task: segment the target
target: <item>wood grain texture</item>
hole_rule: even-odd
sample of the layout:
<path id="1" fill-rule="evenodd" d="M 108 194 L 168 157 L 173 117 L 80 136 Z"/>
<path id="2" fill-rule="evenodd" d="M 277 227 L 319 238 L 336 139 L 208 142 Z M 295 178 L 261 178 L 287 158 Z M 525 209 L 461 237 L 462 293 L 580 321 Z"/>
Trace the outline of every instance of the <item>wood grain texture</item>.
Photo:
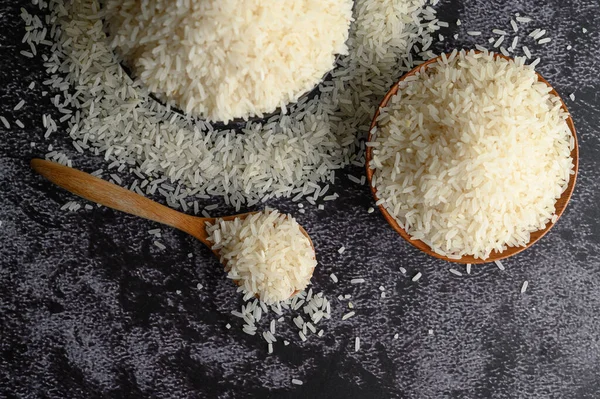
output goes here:
<path id="1" fill-rule="evenodd" d="M 501 252 L 493 251 L 487 259 L 482 259 L 469 255 L 463 256 L 459 259 L 453 259 L 435 252 L 423 241 L 413 239 L 389 212 L 382 203 L 378 207 L 388 224 L 404 239 L 416 248 L 430 256 L 450 262 L 462 264 L 482 264 L 509 258 L 529 248 L 549 232 L 556 222 L 549 221 L 543 229 L 531 233 L 531 238 L 527 246 L 509 247 Z M 571 153 L 574 174 L 571 175 L 567 188 L 556 202 L 555 207 L 555 213 L 559 219 L 564 212 L 574 191 L 579 165 L 579 148 L 576 131 L 573 120 L 564 101 L 552 86 L 538 73 L 538 81 L 545 83 L 551 90 L 551 94 L 559 98 L 563 109 L 568 115 L 566 122 L 574 139 L 574 147 Z M 393 85 L 379 105 L 374 116 L 370 126 L 370 132 L 376 128 L 381 109 L 385 108 L 393 96 L 397 94 L 400 83 L 407 78 L 427 69 L 431 65 L 437 63 L 442 56 L 438 56 L 414 68 L 401 77 L 397 83 Z M 370 168 L 373 147 L 368 147 L 366 153 L 366 174 L 372 194 L 376 202 L 379 200 L 376 187 L 372 186 L 372 179 L 376 169 Z M 512 62 L 512 59 L 501 54 L 495 54 L 495 58 L 502 58 Z M 368 141 L 373 141 L 373 134 L 369 133 Z M 480 51 L 473 51 L 479 54 Z M 449 57 L 450 53 L 445 55 Z"/>
<path id="2" fill-rule="evenodd" d="M 215 255 L 220 258 L 220 251 L 212 248 L 212 243 L 208 240 L 207 223 L 214 224 L 217 218 L 204 218 L 191 216 L 174 210 L 117 185 L 78 170 L 50 161 L 39 159 L 33 159 L 30 164 L 33 170 L 47 179 L 70 192 L 92 202 L 123 212 L 176 228 L 191 235 L 210 248 Z M 223 216 L 219 218 L 226 221 L 238 219 L 244 219 L 256 212 L 243 213 L 245 214 Z M 314 245 L 309 235 L 303 227 L 299 226 L 300 230 L 309 241 L 314 253 Z M 234 280 L 235 284 L 239 284 L 238 280 Z M 295 291 L 292 296 L 299 292 Z"/>
<path id="3" fill-rule="evenodd" d="M 214 223 L 215 218 L 203 218 L 190 216 L 174 210 L 117 185 L 76 169 L 42 159 L 32 159 L 31 164 L 32 169 L 55 184 L 78 196 L 98 204 L 123 212 L 173 227 L 188 233 L 210 248 L 212 244 L 208 239 L 208 234 L 206 230 L 206 223 Z M 247 215 L 230 215 L 227 219 L 243 218 Z"/>

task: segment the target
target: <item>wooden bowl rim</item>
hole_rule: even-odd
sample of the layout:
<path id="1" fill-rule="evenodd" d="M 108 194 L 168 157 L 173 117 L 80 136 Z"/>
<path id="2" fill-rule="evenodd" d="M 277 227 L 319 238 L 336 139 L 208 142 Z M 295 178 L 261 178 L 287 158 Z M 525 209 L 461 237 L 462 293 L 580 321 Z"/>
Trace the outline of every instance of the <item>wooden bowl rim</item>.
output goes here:
<path id="1" fill-rule="evenodd" d="M 544 236 L 545 236 L 563 214 L 573 194 L 577 177 L 579 165 L 579 149 L 576 131 L 572 117 L 563 99 L 550 84 L 537 71 L 538 81 L 545 83 L 551 89 L 550 93 L 559 98 L 563 109 L 568 115 L 566 121 L 574 139 L 574 147 L 571 153 L 574 166 L 567 188 L 556 202 L 555 216 L 557 215 L 556 222 L 549 221 L 543 229 L 531 233 L 531 238 L 527 246 L 517 247 L 509 247 L 504 251 L 500 253 L 493 251 L 487 259 L 483 260 L 470 255 L 457 259 L 452 259 L 434 252 L 427 244 L 420 240 L 415 240 L 400 226 L 396 220 L 387 210 L 383 204 L 377 206 L 390 226 L 405 240 L 413 246 L 433 257 L 455 263 L 466 264 L 481 264 L 505 259 L 515 255 L 531 247 Z M 392 86 L 379 105 L 371 123 L 368 136 L 368 142 L 372 141 L 372 131 L 377 126 L 377 122 L 381 109 L 386 107 L 390 99 L 398 92 L 400 83 L 410 76 L 415 75 L 423 69 L 427 69 L 431 64 L 436 63 L 441 59 L 441 55 L 419 65 L 405 74 Z M 377 190 L 372 183 L 372 179 L 375 170 L 370 168 L 372 153 L 372 147 L 367 147 L 365 164 L 368 182 L 374 199 L 378 202 Z M 495 58 L 501 58 L 515 62 L 512 58 L 496 53 L 492 53 Z M 477 55 L 482 51 L 469 50 Z M 450 57 L 452 53 L 446 53 L 445 57 Z"/>

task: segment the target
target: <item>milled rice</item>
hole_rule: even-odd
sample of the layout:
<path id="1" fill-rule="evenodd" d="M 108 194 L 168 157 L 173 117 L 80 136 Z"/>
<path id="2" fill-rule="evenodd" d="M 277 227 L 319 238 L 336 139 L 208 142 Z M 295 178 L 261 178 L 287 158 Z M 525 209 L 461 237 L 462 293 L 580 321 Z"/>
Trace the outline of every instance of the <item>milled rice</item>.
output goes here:
<path id="1" fill-rule="evenodd" d="M 302 291 L 309 284 L 313 271 L 317 264 L 311 242 L 303 233 L 300 226 L 291 216 L 282 214 L 274 210 L 267 210 L 249 216 L 228 221 L 217 219 L 214 224 L 207 224 L 208 239 L 213 243 L 212 249 L 219 251 L 221 262 L 226 266 L 229 278 L 236 281 L 246 297 L 259 296 L 264 303 L 271 304 L 288 299 L 297 291 Z"/>
<path id="2" fill-rule="evenodd" d="M 539 81 L 533 67 L 525 66 L 522 57 L 510 62 L 487 52 L 479 53 L 461 51 L 441 60 L 405 82 L 381 114 L 374 138 L 371 168 L 375 169 L 374 178 L 378 196 L 383 205 L 412 238 L 424 241 L 438 254 L 454 257 L 470 255 L 486 260 L 492 251 L 502 252 L 509 246 L 525 246 L 530 240 L 530 234 L 545 227 L 554 214 L 556 201 L 566 189 L 573 170 L 573 160 L 570 155 L 575 142 L 565 120 L 567 116 L 558 97 L 550 94 L 548 86 Z"/>
<path id="3" fill-rule="evenodd" d="M 125 60 L 135 74 L 152 92 L 188 113 L 215 121 L 225 121 L 273 112 L 277 108 L 297 101 L 302 94 L 311 90 L 333 66 L 337 54 L 348 54 L 346 43 L 352 16 L 352 0 L 296 0 L 292 2 L 265 0 L 209 0 L 197 1 L 147 0 L 106 0 L 105 5 L 107 26 L 111 45 Z"/>
<path id="4" fill-rule="evenodd" d="M 275 197 L 319 196 L 319 185 L 335 181 L 335 171 L 351 163 L 364 164 L 364 145 L 357 139 L 365 136 L 375 107 L 392 83 L 416 63 L 412 51 L 416 48 L 419 58 L 429 58 L 435 55 L 429 48 L 433 40 L 431 35 L 439 29 L 434 9 L 426 6 L 426 0 L 356 0 L 354 6 L 354 21 L 347 44 L 350 55 L 341 58 L 330 79 L 319 85 L 320 94 L 311 99 L 303 97 L 284 114 L 280 114 L 261 122 L 249 122 L 234 130 L 187 118 L 153 100 L 146 89 L 127 75 L 109 46 L 103 26 L 104 11 L 97 0 L 52 1 L 34 0 L 35 4 L 48 16 L 41 19 L 23 9 L 21 16 L 28 28 L 26 41 L 33 46 L 50 43 L 52 51 L 45 64 L 50 77 L 43 82 L 57 95 L 52 99 L 57 109 L 70 112 L 62 125 L 83 150 L 105 157 L 107 163 L 118 162 L 146 177 L 143 191 L 146 196 L 158 193 L 160 183 L 168 181 L 181 186 L 176 195 L 170 191 L 165 194 L 169 206 L 180 209 L 182 198 L 204 199 L 207 195 L 224 197 L 226 203 L 238 209 L 244 204 L 251 206 Z M 45 115 L 46 138 L 58 128 L 50 115 Z M 334 200 L 336 196 L 328 195 L 325 199 Z"/>

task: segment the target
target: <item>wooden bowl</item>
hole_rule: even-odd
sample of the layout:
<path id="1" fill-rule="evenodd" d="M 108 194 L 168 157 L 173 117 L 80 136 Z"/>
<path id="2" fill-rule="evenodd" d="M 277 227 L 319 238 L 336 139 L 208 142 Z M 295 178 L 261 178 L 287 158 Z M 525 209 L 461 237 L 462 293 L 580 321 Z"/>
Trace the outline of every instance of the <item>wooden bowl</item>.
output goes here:
<path id="1" fill-rule="evenodd" d="M 416 248 L 434 257 L 451 262 L 466 264 L 480 264 L 504 259 L 517 254 L 530 247 L 545 235 L 555 223 L 551 221 L 542 229 L 532 233 L 530 241 L 526 246 L 518 247 L 509 247 L 501 253 L 493 251 L 486 260 L 477 259 L 473 256 L 464 256 L 459 259 L 452 259 L 434 252 L 429 246 L 420 240 L 413 240 L 391 215 L 383 205 L 378 205 L 380 210 L 388 223 L 399 235 Z M 574 172 L 571 176 L 567 188 L 556 202 L 555 213 L 559 219 L 565 210 L 574 190 L 579 164 L 579 156 L 577 136 L 573 120 L 563 100 L 552 86 L 538 73 L 538 80 L 546 84 L 552 89 L 551 93 L 560 99 L 563 109 L 568 115 L 567 124 L 572 133 L 575 145 L 571 153 L 574 165 Z M 381 108 L 385 108 L 392 97 L 398 92 L 400 83 L 408 77 L 413 76 L 423 68 L 427 68 L 441 58 L 441 56 L 432 59 L 416 67 L 404 75 L 388 92 L 378 107 L 371 124 L 368 141 L 372 141 L 372 129 L 376 127 Z M 372 147 L 368 147 L 366 154 L 366 173 L 374 199 L 378 202 L 377 189 L 372 184 L 374 169 L 369 168 L 372 155 Z M 512 59 L 501 54 L 495 54 L 496 58 L 503 58 L 513 62 Z M 450 53 L 445 55 L 449 57 Z"/>

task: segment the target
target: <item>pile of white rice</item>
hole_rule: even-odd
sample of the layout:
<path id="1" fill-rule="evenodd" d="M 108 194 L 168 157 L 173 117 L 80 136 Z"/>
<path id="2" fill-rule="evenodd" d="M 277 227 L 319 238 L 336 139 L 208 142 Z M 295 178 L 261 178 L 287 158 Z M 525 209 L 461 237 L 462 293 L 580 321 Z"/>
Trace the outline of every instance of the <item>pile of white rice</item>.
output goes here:
<path id="1" fill-rule="evenodd" d="M 210 0 L 192 1 L 152 0 L 107 0 L 106 5 L 106 18 L 112 45 L 150 91 L 188 113 L 215 121 L 225 121 L 273 112 L 277 108 L 296 101 L 304 93 L 312 90 L 333 67 L 337 54 L 348 54 L 346 42 L 352 17 L 352 0 L 297 0 L 289 2 L 277 0 Z"/>
<path id="2" fill-rule="evenodd" d="M 524 59 L 516 57 L 515 62 L 493 57 L 493 53 L 455 52 L 415 76 L 407 79 L 381 114 L 372 144 L 373 156 L 370 167 L 375 169 L 373 183 L 380 201 L 412 238 L 422 240 L 439 254 L 458 259 L 467 254 L 486 260 L 492 251 L 503 251 L 509 246 L 525 246 L 530 240 L 530 233 L 540 230 L 553 218 L 556 201 L 566 189 L 573 170 L 573 160 L 570 155 L 574 142 L 559 98 L 549 93 L 551 89 L 540 81 L 532 66 L 524 66 Z"/>
<path id="3" fill-rule="evenodd" d="M 241 131 L 217 130 L 209 123 L 186 118 L 150 99 L 146 87 L 131 80 L 123 70 L 108 41 L 103 26 L 105 13 L 97 0 L 53 0 L 50 4 L 44 0 L 34 0 L 45 15 L 41 19 L 23 10 L 22 16 L 27 26 L 25 42 L 43 55 L 48 73 L 47 84 L 59 116 L 53 115 L 61 130 L 66 129 L 77 151 L 104 155 L 109 170 L 127 171 L 140 178 L 129 188 L 145 195 L 163 194 L 170 206 L 185 211 L 210 196 L 223 196 L 226 202 L 239 209 L 244 204 L 251 206 L 274 197 L 308 198 L 314 201 L 331 195 L 326 184 L 334 181 L 335 171 L 349 164 L 364 166 L 364 143 L 359 140 L 367 134 L 370 120 L 380 99 L 399 76 L 413 66 L 412 50 L 426 58 L 431 57 L 432 33 L 439 29 L 435 12 L 424 0 L 356 0 L 354 10 L 355 22 L 352 26 L 348 43 L 349 55 L 341 59 L 330 80 L 319 85 L 320 94 L 311 99 L 304 97 L 284 115 L 274 116 L 264 123 L 248 123 Z M 46 136 L 56 134 L 57 127 L 50 122 Z M 172 2 L 173 9 L 182 6 L 185 2 Z"/>
<path id="4" fill-rule="evenodd" d="M 313 247 L 310 241 L 303 233 L 300 226 L 292 216 L 281 214 L 275 210 L 268 210 L 228 222 L 218 218 L 215 223 L 207 226 L 210 241 L 214 243 L 211 249 L 219 251 L 221 261 L 227 268 L 229 278 L 236 281 L 246 296 L 258 296 L 266 305 L 289 299 L 293 294 L 304 290 L 310 282 L 313 271 L 317 264 Z"/>

